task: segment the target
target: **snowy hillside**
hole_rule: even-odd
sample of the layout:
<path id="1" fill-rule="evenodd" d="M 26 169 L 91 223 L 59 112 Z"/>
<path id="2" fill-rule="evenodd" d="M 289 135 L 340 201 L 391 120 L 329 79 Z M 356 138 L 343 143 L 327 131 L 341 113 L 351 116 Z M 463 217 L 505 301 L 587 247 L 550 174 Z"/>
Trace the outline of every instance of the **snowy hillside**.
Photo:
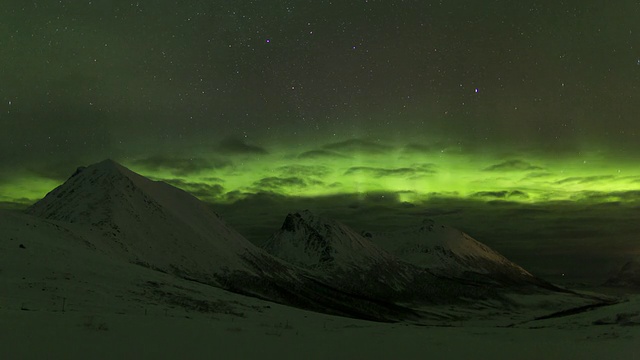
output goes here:
<path id="1" fill-rule="evenodd" d="M 605 284 L 607 286 L 621 287 L 632 288 L 640 289 L 640 260 L 631 260 L 624 264 L 617 274 L 608 279 Z"/>
<path id="2" fill-rule="evenodd" d="M 445 273 L 435 274 L 429 269 L 409 263 L 383 249 L 347 226 L 334 220 L 315 215 L 307 210 L 288 215 L 280 229 L 268 239 L 263 248 L 269 253 L 286 261 L 313 271 L 314 275 L 345 291 L 369 297 L 414 304 L 448 304 L 470 302 L 487 299 L 504 300 L 501 294 L 494 288 L 486 285 L 486 281 L 478 282 L 473 279 L 454 278 Z"/>
<path id="3" fill-rule="evenodd" d="M 71 178 L 28 209 L 27 213 L 47 219 L 89 226 L 91 230 L 100 232 L 102 243 L 96 245 L 120 254 L 132 261 L 148 264 L 165 271 L 179 271 L 191 276 L 199 276 L 224 269 L 252 272 L 238 257 L 252 249 L 252 245 L 239 234 L 228 227 L 210 210 L 194 197 L 180 190 L 161 182 L 153 182 L 109 160 L 85 168 L 80 168 Z"/>
<path id="4" fill-rule="evenodd" d="M 589 359 L 630 358 L 635 353 L 640 332 L 639 297 L 616 305 L 601 307 L 567 316 L 546 316 L 556 310 L 543 308 L 525 313 L 498 311 L 478 305 L 475 309 L 460 309 L 456 316 L 451 315 L 451 306 L 432 308 L 432 312 L 443 312 L 440 321 L 427 321 L 420 326 L 403 323 L 380 323 L 315 313 L 236 294 L 217 288 L 118 260 L 97 250 L 64 224 L 13 212 L 0 211 L 0 347 L 4 359 L 109 359 L 124 358 L 151 359 L 172 359 L 184 357 L 185 351 L 201 358 L 355 359 L 417 358 L 427 353 L 434 358 L 558 359 L 571 358 Z"/>
<path id="5" fill-rule="evenodd" d="M 106 254 L 116 261 L 122 260 L 226 289 L 291 305 L 326 312 L 379 320 L 394 320 L 415 315 L 411 310 L 382 302 L 351 297 L 313 278 L 303 270 L 277 259 L 255 246 L 227 225 L 210 209 L 190 194 L 166 184 L 149 180 L 110 160 L 102 162 L 79 170 L 63 184 L 28 209 L 27 213 L 62 224 L 80 236 L 97 251 Z"/>
<path id="6" fill-rule="evenodd" d="M 539 282 L 531 274 L 495 251 L 464 233 L 456 229 L 436 223 L 428 218 L 418 227 L 391 232 L 374 233 L 370 232 L 363 232 L 364 237 L 398 257 L 412 264 L 431 270 L 435 273 L 449 276 L 482 279 L 503 282 Z"/>
<path id="7" fill-rule="evenodd" d="M 281 228 L 269 238 L 264 247 L 267 252 L 288 262 L 313 271 L 315 276 L 324 279 L 345 291 L 377 298 L 395 298 L 392 294 L 402 292 L 419 276 L 428 277 L 433 283 L 434 277 L 401 261 L 364 238 L 348 227 L 336 221 L 315 215 L 306 209 L 305 211 L 288 215 Z"/>
<path id="8" fill-rule="evenodd" d="M 288 214 L 280 230 L 275 233 L 267 242 L 264 247 L 268 252 L 291 263 L 310 269 L 335 268 L 345 269 L 355 266 L 370 266 L 377 263 L 393 262 L 397 260 L 388 253 L 362 237 L 350 228 L 336 221 L 317 216 L 306 210 L 298 213 Z"/>

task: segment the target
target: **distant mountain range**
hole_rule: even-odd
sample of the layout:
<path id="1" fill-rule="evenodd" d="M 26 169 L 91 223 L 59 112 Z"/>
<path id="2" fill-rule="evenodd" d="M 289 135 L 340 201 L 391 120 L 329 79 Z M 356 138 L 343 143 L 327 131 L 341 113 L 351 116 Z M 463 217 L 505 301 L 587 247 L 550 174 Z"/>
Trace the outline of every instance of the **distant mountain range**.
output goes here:
<path id="1" fill-rule="evenodd" d="M 313 272 L 316 277 L 352 293 L 367 295 L 392 301 L 419 303 L 456 303 L 466 299 L 472 301 L 489 298 L 500 299 L 499 288 L 509 287 L 513 291 L 538 289 L 560 290 L 534 277 L 526 271 L 489 248 L 457 230 L 436 225 L 429 221 L 418 229 L 375 235 L 368 232 L 360 234 L 342 223 L 316 215 L 306 210 L 301 212 L 289 214 L 280 229 L 270 237 L 263 247 L 269 253 L 281 259 Z"/>
<path id="2" fill-rule="evenodd" d="M 429 270 L 438 275 L 454 278 L 472 279 L 480 283 L 485 283 L 501 287 L 523 287 L 530 286 L 558 290 L 556 287 L 534 276 L 518 265 L 512 262 L 494 250 L 461 231 L 436 222 L 430 219 L 424 219 L 422 223 L 414 227 L 391 232 L 362 232 L 363 236 L 375 244 L 407 262 Z"/>
<path id="3" fill-rule="evenodd" d="M 27 214 L 43 219 L 73 237 L 76 244 L 101 253 L 116 261 L 124 261 L 198 282 L 296 307 L 333 314 L 380 321 L 395 321 L 421 318 L 413 305 L 470 303 L 487 300 L 510 301 L 502 295 L 507 291 L 523 293 L 567 292 L 536 278 L 522 268 L 460 231 L 428 221 L 413 229 L 384 233 L 358 233 L 337 221 L 320 217 L 308 211 L 288 215 L 280 229 L 268 240 L 263 248 L 258 248 L 229 226 L 208 206 L 186 192 L 159 181 L 152 181 L 111 160 L 107 160 L 87 167 L 81 167 L 66 181 L 28 209 Z"/>

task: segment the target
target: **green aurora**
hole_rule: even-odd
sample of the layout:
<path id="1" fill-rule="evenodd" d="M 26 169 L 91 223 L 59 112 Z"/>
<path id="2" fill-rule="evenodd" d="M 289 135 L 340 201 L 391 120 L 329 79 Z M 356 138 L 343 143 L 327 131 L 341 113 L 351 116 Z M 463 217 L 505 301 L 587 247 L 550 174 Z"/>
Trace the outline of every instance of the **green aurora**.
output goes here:
<path id="1" fill-rule="evenodd" d="M 307 149 L 266 149 L 255 146 L 254 153 L 208 154 L 199 153 L 199 157 L 154 156 L 118 160 L 133 170 L 151 178 L 168 182 L 206 201 L 214 203 L 230 203 L 259 193 L 270 193 L 284 196 L 303 197 L 329 196 L 343 194 L 384 194 L 396 197 L 400 202 L 421 203 L 434 196 L 531 203 L 565 200 L 599 202 L 619 202 L 636 201 L 640 185 L 640 170 L 633 161 L 613 161 L 597 153 L 586 153 L 577 158 L 561 158 L 522 156 L 499 156 L 466 154 L 451 148 L 433 150 L 417 144 L 395 145 L 378 141 L 353 139 Z M 26 173 L 0 185 L 0 191 L 3 195 L 2 201 L 24 203 L 35 201 L 59 184 L 58 180 Z"/>
<path id="2" fill-rule="evenodd" d="M 638 1 L 619 1 L 614 5 L 599 1 L 524 2 L 418 1 L 180 1 L 39 1 L 5 0 L 0 18 L 2 52 L 0 67 L 0 207 L 23 209 L 66 180 L 78 167 L 110 158 L 145 176 L 177 186 L 207 202 L 247 238 L 260 243 L 276 229 L 287 213 L 307 207 L 359 229 L 411 226 L 428 216 L 466 231 L 532 271 L 600 276 L 640 252 L 640 166 L 640 21 Z"/>

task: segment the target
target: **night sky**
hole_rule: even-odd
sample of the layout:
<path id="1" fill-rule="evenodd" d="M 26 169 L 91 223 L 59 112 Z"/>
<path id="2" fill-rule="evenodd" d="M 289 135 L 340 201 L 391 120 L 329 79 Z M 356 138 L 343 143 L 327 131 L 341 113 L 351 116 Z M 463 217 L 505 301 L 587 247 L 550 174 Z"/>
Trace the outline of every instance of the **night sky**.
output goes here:
<path id="1" fill-rule="evenodd" d="M 624 258 L 640 254 L 640 23 L 639 1 L 545 1 L 179 1 L 40 1 L 4 0 L 0 18 L 0 204 L 17 209 L 34 202 L 67 178 L 79 166 L 111 158 L 150 178 L 167 181 L 207 201 L 251 240 L 259 242 L 279 225 L 288 211 L 309 207 L 360 229 L 417 224 L 425 215 L 458 227 L 535 271 L 551 274 L 603 274 Z M 601 261 L 598 269 L 585 265 L 589 261 Z"/>

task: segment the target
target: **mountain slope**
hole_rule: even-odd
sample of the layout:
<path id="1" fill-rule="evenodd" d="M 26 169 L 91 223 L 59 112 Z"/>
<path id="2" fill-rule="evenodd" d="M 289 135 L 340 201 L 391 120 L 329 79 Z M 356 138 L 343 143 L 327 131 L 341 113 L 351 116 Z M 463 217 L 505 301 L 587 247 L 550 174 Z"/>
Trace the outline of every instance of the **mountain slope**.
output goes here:
<path id="1" fill-rule="evenodd" d="M 430 270 L 410 264 L 391 254 L 357 233 L 349 227 L 334 220 L 317 216 L 306 210 L 299 213 L 289 214 L 280 229 L 269 238 L 263 248 L 273 255 L 289 262 L 313 271 L 314 275 L 348 292 L 392 301 L 428 304 L 459 303 L 471 299 L 497 298 L 500 296 L 493 289 L 470 281 L 434 275 Z"/>
<path id="2" fill-rule="evenodd" d="M 365 239 L 348 227 L 334 220 L 322 218 L 313 214 L 307 210 L 298 213 L 288 214 L 280 230 L 275 233 L 267 242 L 264 247 L 268 252 L 291 263 L 310 269 L 337 268 L 347 268 L 359 265 L 368 265 L 372 263 L 392 262 L 397 261 L 394 257 Z"/>
<path id="3" fill-rule="evenodd" d="M 193 276 L 223 269 L 231 271 L 238 270 L 253 272 L 238 259 L 238 255 L 256 249 L 238 233 L 226 226 L 217 215 L 194 197 L 164 183 L 151 181 L 110 160 L 86 168 L 80 168 L 71 178 L 28 209 L 27 213 L 46 219 L 91 226 L 93 230 L 99 231 L 107 243 L 98 244 L 133 261 L 147 263 L 165 271 L 179 271 Z"/>
<path id="4" fill-rule="evenodd" d="M 106 160 L 85 168 L 80 168 L 64 183 L 28 209 L 27 213 L 52 221 L 64 223 L 84 238 L 91 246 L 117 260 L 123 260 L 196 281 L 225 288 L 236 292 L 313 310 L 374 320 L 391 321 L 416 316 L 411 310 L 377 300 L 354 296 L 319 281 L 305 271 L 275 258 L 255 246 L 227 225 L 210 209 L 190 194 L 164 183 L 151 181 L 110 160 Z"/>
<path id="5" fill-rule="evenodd" d="M 607 280 L 604 285 L 606 286 L 621 287 L 633 288 L 640 289 L 640 260 L 631 260 L 624 264 L 617 274 L 616 274 Z"/>
<path id="6" fill-rule="evenodd" d="M 456 229 L 436 223 L 428 218 L 418 227 L 389 232 L 374 233 L 370 232 L 363 232 L 363 236 L 398 257 L 414 265 L 428 269 L 437 274 L 455 277 L 461 277 L 503 284 L 524 284 L 549 285 L 537 279 L 523 268 L 512 262 L 497 252 L 466 234 Z"/>

